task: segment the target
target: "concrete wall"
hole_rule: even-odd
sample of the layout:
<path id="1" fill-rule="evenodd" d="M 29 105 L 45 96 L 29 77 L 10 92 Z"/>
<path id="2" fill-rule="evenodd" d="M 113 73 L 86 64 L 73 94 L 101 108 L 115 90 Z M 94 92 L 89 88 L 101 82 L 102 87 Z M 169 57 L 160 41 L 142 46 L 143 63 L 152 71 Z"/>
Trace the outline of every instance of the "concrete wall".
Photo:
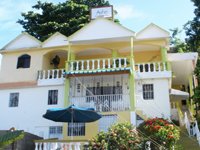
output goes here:
<path id="1" fill-rule="evenodd" d="M 142 110 L 144 114 L 148 116 L 149 117 L 160 117 L 169 118 L 170 116 L 170 108 L 169 89 L 169 83 L 168 79 L 148 79 L 144 80 L 137 80 L 136 83 L 136 105 L 137 109 Z M 154 99 L 150 100 L 144 100 L 143 98 L 143 94 L 142 85 L 145 84 L 153 84 L 154 86 Z"/>
<path id="2" fill-rule="evenodd" d="M 57 123 L 43 118 L 42 115 L 45 114 L 47 109 L 56 107 L 57 108 L 62 108 L 64 105 L 64 86 L 50 86 L 46 87 L 42 87 L 32 88 L 20 89 L 0 90 L 0 118 L 1 122 L 0 126 L 0 130 L 7 130 L 11 128 L 12 127 L 14 127 L 19 130 L 23 130 L 45 138 L 48 138 L 49 126 L 62 126 L 62 123 Z M 55 90 L 57 89 L 58 91 L 58 104 L 56 105 L 48 105 L 48 90 Z M 18 107 L 9 107 L 9 97 L 11 92 L 19 92 L 19 103 Z"/>

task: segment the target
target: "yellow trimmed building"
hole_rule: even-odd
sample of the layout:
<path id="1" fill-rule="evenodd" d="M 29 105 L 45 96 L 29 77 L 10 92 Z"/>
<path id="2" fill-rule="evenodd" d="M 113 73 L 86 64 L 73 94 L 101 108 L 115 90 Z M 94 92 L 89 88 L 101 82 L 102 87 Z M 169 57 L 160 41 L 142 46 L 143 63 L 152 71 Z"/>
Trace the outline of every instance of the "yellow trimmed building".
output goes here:
<path id="1" fill-rule="evenodd" d="M 2 65 L 0 75 L 0 116 L 2 124 L 0 124 L 0 130 L 4 130 L 13 127 L 33 133 L 46 139 L 53 138 L 68 140 L 73 136 L 74 141 L 84 141 L 94 136 L 100 131 L 106 131 L 113 124 L 117 122 L 130 122 L 136 126 L 146 119 L 154 117 L 161 117 L 181 121 L 183 111 L 193 111 L 192 99 L 189 102 L 189 95 L 193 95 L 193 89 L 196 83 L 193 74 L 197 58 L 197 53 L 168 53 L 169 49 L 169 32 L 152 23 L 137 33 L 109 20 L 102 18 L 97 18 L 69 37 L 67 37 L 57 32 L 45 41 L 41 42 L 27 33 L 23 33 L 17 37 L 1 49 L 2 59 Z M 41 116 L 50 108 L 64 108 L 71 104 L 81 107 L 91 107 L 103 115 L 101 119 L 92 123 L 59 123 L 47 120 Z"/>

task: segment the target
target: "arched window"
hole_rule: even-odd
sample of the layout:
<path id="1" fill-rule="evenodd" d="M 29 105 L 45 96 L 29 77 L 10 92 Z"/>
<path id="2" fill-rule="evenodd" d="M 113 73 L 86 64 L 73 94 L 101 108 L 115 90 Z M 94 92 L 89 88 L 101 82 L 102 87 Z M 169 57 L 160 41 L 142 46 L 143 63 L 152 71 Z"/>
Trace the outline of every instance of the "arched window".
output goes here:
<path id="1" fill-rule="evenodd" d="M 30 68 L 30 65 L 31 57 L 32 56 L 25 54 L 23 55 L 19 57 L 18 56 L 17 69 L 20 68 Z"/>

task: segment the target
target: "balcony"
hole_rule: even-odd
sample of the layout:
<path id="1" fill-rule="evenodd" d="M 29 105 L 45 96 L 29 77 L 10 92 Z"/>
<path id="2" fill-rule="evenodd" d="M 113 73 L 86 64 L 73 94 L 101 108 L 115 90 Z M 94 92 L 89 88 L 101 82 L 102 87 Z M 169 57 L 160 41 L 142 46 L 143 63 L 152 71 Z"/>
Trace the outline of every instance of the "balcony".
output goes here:
<path id="1" fill-rule="evenodd" d="M 78 97 L 70 97 L 70 103 L 80 107 L 91 107 L 95 109 L 96 111 L 101 112 L 121 111 L 126 111 L 130 109 L 130 100 L 129 95 L 119 94 L 113 94 L 111 95 L 96 95 L 92 96 Z"/>
<path id="2" fill-rule="evenodd" d="M 64 69 L 53 69 L 49 70 L 42 70 L 38 71 L 38 83 L 39 87 L 41 85 L 57 85 L 64 84 L 64 81 L 65 77 L 64 79 L 63 75 L 65 71 Z"/>
<path id="3" fill-rule="evenodd" d="M 89 144 L 88 143 L 87 141 L 74 141 L 76 140 L 71 141 L 61 140 L 36 140 L 35 143 L 35 150 L 79 150 L 84 149 L 84 146 Z"/>
<path id="4" fill-rule="evenodd" d="M 131 70 L 130 69 L 130 59 L 128 58 L 103 58 L 101 59 L 96 59 L 80 60 L 70 61 L 65 65 L 68 65 L 69 71 L 68 70 L 67 74 L 77 74 L 90 73 L 107 72 L 125 71 Z"/>
<path id="5" fill-rule="evenodd" d="M 168 67 L 166 62 L 149 62 L 151 63 L 146 63 L 136 64 L 135 67 L 135 78 L 137 79 L 154 78 L 170 78 L 171 76 L 171 71 L 168 70 Z"/>

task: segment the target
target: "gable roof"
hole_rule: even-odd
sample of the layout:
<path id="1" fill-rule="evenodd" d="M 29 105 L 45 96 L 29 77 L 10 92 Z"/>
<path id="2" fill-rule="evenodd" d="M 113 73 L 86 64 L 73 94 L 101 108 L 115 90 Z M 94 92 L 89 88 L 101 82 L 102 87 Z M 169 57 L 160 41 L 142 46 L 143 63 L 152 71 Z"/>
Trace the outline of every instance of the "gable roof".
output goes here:
<path id="1" fill-rule="evenodd" d="M 151 39 L 156 38 L 168 38 L 170 37 L 170 33 L 162 28 L 153 23 L 150 24 L 136 34 L 136 39 L 149 39 L 153 38 Z"/>
<path id="2" fill-rule="evenodd" d="M 14 39 L 2 48 L 2 50 L 9 50 L 20 49 L 27 48 L 40 47 L 41 43 L 40 41 L 31 35 L 26 32 L 23 32 Z"/>
<path id="3" fill-rule="evenodd" d="M 55 33 L 42 43 L 42 47 L 50 47 L 59 46 L 68 45 L 68 41 L 66 36 L 58 32 Z"/>
<path id="4" fill-rule="evenodd" d="M 89 23 L 79 30 L 73 34 L 68 38 L 70 42 L 87 41 L 97 40 L 110 39 L 117 39 L 131 37 L 135 36 L 135 32 L 132 31 L 118 24 L 113 21 L 103 18 L 97 18 Z"/>

